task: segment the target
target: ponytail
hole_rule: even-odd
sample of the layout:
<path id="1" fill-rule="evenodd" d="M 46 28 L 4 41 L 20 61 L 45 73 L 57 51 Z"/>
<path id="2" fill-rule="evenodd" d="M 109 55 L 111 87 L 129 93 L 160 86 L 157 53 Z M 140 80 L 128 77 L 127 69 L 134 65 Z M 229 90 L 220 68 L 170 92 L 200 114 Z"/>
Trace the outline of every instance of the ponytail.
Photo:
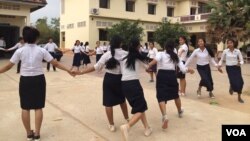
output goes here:
<path id="1" fill-rule="evenodd" d="M 122 42 L 122 38 L 120 36 L 116 35 L 114 35 L 111 40 L 110 43 L 111 46 L 110 47 L 112 57 L 106 62 L 106 69 L 107 69 L 111 70 L 116 68 L 117 66 L 118 64 L 119 66 L 119 61 L 115 59 L 115 50 L 116 48 L 120 48 L 120 46 Z"/>
<path id="2" fill-rule="evenodd" d="M 145 57 L 142 55 L 141 54 L 138 49 L 138 48 L 140 44 L 140 40 L 137 38 L 132 38 L 130 42 L 128 48 L 129 46 L 129 51 L 128 55 L 122 60 L 127 59 L 126 64 L 127 66 L 126 67 L 132 70 L 135 70 L 135 63 L 137 59 L 145 63 L 146 63 L 147 59 L 147 57 Z"/>

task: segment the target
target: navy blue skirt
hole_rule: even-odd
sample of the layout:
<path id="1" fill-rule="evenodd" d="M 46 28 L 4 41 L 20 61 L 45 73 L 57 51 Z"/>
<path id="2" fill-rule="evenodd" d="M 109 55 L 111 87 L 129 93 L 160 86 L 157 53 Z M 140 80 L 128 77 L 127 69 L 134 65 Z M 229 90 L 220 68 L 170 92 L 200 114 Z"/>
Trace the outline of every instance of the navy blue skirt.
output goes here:
<path id="1" fill-rule="evenodd" d="M 165 102 L 169 100 L 178 99 L 179 97 L 178 91 L 179 89 L 179 85 L 177 81 L 176 71 L 174 70 L 159 70 L 157 76 L 156 80 L 156 84 L 157 98 L 158 102 Z"/>
<path id="2" fill-rule="evenodd" d="M 91 63 L 90 58 L 87 54 L 83 53 L 83 64 L 87 64 Z"/>
<path id="3" fill-rule="evenodd" d="M 141 52 L 142 56 L 146 58 L 148 56 L 148 52 Z"/>
<path id="4" fill-rule="evenodd" d="M 129 103 L 132 108 L 131 113 L 133 114 L 138 113 L 142 113 L 146 111 L 148 109 L 146 101 L 144 95 L 143 90 L 139 81 L 140 80 L 131 80 L 127 81 L 122 81 L 122 91 Z"/>
<path id="5" fill-rule="evenodd" d="M 241 67 L 239 66 L 226 66 L 226 69 L 230 83 L 230 85 L 233 91 L 241 94 L 242 92 L 243 87 L 244 83 L 241 72 Z"/>
<path id="6" fill-rule="evenodd" d="M 103 105 L 107 107 L 111 107 L 116 105 L 121 104 L 125 102 L 125 97 L 123 93 L 122 92 L 122 84 L 121 79 L 122 75 L 120 74 L 116 74 L 106 73 L 104 77 L 103 84 Z"/>
<path id="7" fill-rule="evenodd" d="M 213 91 L 214 87 L 213 89 L 213 80 L 211 74 L 211 70 L 209 64 L 202 66 L 201 65 L 197 65 L 197 69 L 199 74 L 201 78 L 199 85 L 199 86 L 203 86 L 207 88 L 207 91 Z"/>
<path id="8" fill-rule="evenodd" d="M 75 53 L 73 59 L 73 65 L 72 66 L 78 67 L 82 64 L 80 64 L 81 60 L 81 54 L 79 53 Z"/>
<path id="9" fill-rule="evenodd" d="M 148 72 L 152 72 L 156 73 L 157 71 L 157 64 L 153 65 L 148 71 Z M 150 57 L 149 62 L 150 62 L 154 59 L 152 59 Z"/>
<path id="10" fill-rule="evenodd" d="M 103 54 L 96 54 L 96 63 L 97 63 Z"/>
<path id="11" fill-rule="evenodd" d="M 36 76 L 21 76 L 20 79 L 19 88 L 19 92 L 21 108 L 26 110 L 35 109 L 40 109 L 45 107 L 46 91 L 46 83 L 45 76 L 43 75 L 40 75 Z"/>

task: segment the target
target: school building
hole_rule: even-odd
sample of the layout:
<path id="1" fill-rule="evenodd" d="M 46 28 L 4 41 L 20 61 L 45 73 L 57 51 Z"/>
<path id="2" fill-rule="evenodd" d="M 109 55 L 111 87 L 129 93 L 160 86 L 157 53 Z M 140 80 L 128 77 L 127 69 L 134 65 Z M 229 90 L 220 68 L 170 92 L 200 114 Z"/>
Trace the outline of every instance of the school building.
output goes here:
<path id="1" fill-rule="evenodd" d="M 4 39 L 6 43 L 6 47 L 10 47 L 16 44 L 21 33 L 22 28 L 27 25 L 30 25 L 30 13 L 39 9 L 43 7 L 47 4 L 45 0 L 0 0 L 0 36 L 4 37 Z"/>
<path id="2" fill-rule="evenodd" d="M 60 46 L 62 47 L 71 48 L 73 45 L 76 39 L 83 41 L 89 41 L 91 49 L 95 47 L 95 42 L 99 40 L 102 42 L 107 40 L 107 31 L 104 29 L 108 28 L 122 20 L 126 19 L 132 21 L 140 20 L 140 24 L 144 29 L 144 34 L 143 43 L 151 39 L 152 39 L 155 30 L 156 30 L 160 23 L 169 20 L 173 23 L 179 22 L 181 24 L 185 26 L 190 35 L 192 44 L 195 44 L 198 37 L 205 37 L 207 19 L 211 11 L 206 8 L 206 4 L 208 0 L 61 0 L 61 11 L 60 17 L 61 21 L 60 30 Z"/>

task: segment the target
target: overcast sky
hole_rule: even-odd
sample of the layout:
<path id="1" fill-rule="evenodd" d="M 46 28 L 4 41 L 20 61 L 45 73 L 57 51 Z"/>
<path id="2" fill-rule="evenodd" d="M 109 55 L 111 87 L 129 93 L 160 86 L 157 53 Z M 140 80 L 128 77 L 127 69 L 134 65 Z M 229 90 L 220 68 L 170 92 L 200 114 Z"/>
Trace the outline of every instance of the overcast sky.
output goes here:
<path id="1" fill-rule="evenodd" d="M 47 0 L 47 4 L 48 3 L 45 7 L 40 9 L 36 11 L 31 13 L 31 23 L 35 23 L 37 19 L 44 17 L 52 18 L 57 17 L 58 17 L 61 15 L 59 14 L 60 10 L 60 0 Z"/>

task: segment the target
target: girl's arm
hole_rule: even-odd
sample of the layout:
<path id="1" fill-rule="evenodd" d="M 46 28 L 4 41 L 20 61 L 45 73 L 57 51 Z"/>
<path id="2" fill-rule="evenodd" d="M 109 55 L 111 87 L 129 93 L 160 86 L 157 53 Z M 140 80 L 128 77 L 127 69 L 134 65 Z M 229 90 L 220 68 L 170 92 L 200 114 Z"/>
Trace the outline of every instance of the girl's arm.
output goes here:
<path id="1" fill-rule="evenodd" d="M 11 62 L 9 62 L 9 63 L 4 66 L 5 67 L 0 68 L 0 74 L 5 72 L 11 69 L 15 64 Z"/>
<path id="2" fill-rule="evenodd" d="M 186 67 L 185 66 L 182 61 L 179 61 L 178 66 L 183 73 L 189 73 L 193 74 L 194 72 L 194 70 L 190 68 Z"/>
<path id="3" fill-rule="evenodd" d="M 193 59 L 193 57 L 194 59 L 196 55 L 196 51 L 194 51 L 188 59 L 185 64 L 185 66 L 188 66 L 189 64 Z"/>
<path id="4" fill-rule="evenodd" d="M 210 61 L 214 66 L 218 68 L 218 65 L 215 61 L 214 57 L 210 57 Z"/>
<path id="5" fill-rule="evenodd" d="M 146 69 L 147 72 L 153 65 L 157 64 L 157 60 L 153 59 L 148 65 Z"/>
<path id="6" fill-rule="evenodd" d="M 16 45 L 8 49 L 6 49 L 6 51 L 10 51 L 14 50 L 18 48 L 18 42 Z"/>
<path id="7" fill-rule="evenodd" d="M 244 63 L 243 57 L 241 52 L 239 51 L 238 50 L 239 63 L 239 65 L 243 65 Z"/>
<path id="8" fill-rule="evenodd" d="M 84 69 L 77 73 L 77 75 L 81 75 L 95 71 L 95 67 L 94 66 L 90 66 L 92 67 L 88 67 L 87 69 Z"/>
<path id="9" fill-rule="evenodd" d="M 221 67 L 223 63 L 224 57 L 225 59 L 226 51 L 224 50 L 221 56 L 221 58 L 218 64 L 218 66 L 220 66 Z"/>

